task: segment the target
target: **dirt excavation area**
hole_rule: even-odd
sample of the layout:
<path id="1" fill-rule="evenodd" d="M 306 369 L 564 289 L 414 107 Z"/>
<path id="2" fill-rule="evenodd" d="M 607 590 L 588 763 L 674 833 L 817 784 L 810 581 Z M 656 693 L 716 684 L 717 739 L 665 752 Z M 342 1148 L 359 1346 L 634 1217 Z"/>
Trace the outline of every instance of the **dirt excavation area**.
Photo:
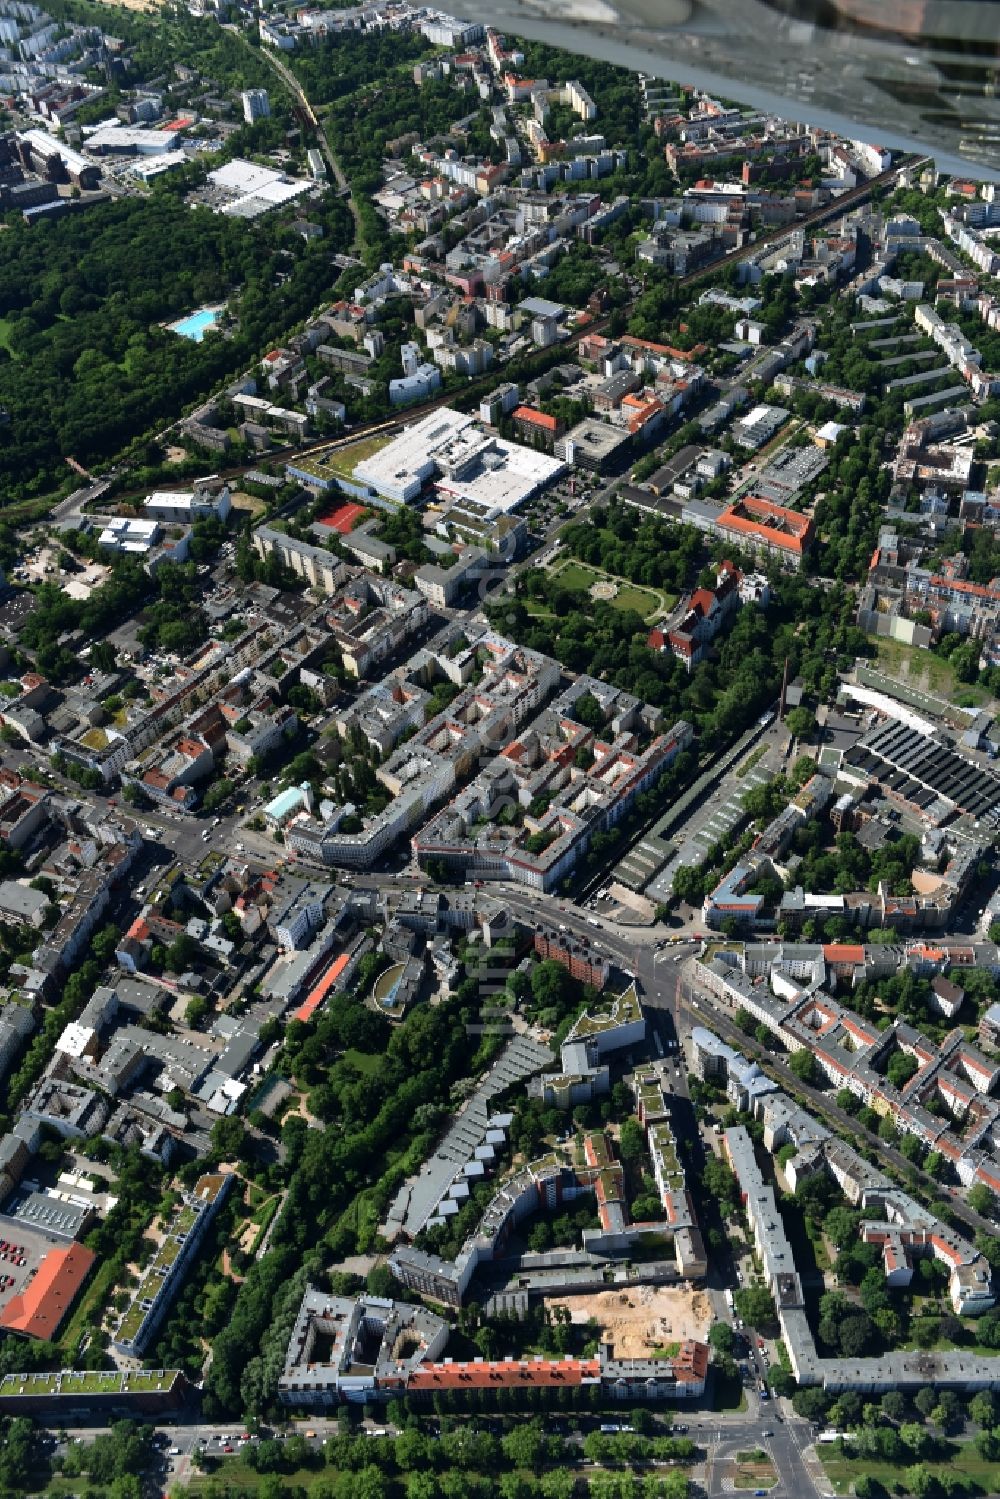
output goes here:
<path id="1" fill-rule="evenodd" d="M 713 1320 L 710 1297 L 702 1291 L 671 1287 L 636 1286 L 586 1295 L 555 1297 L 546 1300 L 547 1308 L 567 1307 L 573 1324 L 586 1324 L 591 1318 L 600 1326 L 604 1338 L 612 1343 L 614 1356 L 621 1358 L 638 1358 L 674 1353 L 676 1344 L 688 1339 L 705 1341 Z"/>

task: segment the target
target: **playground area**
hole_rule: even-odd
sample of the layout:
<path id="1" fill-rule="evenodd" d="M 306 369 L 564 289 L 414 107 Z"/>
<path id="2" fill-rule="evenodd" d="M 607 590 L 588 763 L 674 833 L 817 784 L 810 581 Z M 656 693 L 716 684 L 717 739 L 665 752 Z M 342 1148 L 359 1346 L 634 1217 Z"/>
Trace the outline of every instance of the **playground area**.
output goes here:
<path id="1" fill-rule="evenodd" d="M 681 1287 L 638 1285 L 586 1295 L 552 1298 L 546 1302 L 547 1307 L 568 1306 L 572 1324 L 585 1324 L 592 1319 L 601 1329 L 602 1337 L 611 1341 L 616 1358 L 650 1358 L 671 1356 L 684 1340 L 705 1341 L 713 1319 L 711 1301 L 705 1292 Z"/>

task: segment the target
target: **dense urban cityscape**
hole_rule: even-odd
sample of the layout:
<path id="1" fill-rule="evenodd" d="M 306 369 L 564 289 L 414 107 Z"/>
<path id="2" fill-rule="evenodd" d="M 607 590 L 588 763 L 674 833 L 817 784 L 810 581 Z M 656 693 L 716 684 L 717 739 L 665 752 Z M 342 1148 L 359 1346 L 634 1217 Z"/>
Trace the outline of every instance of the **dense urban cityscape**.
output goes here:
<path id="1" fill-rule="evenodd" d="M 641 17 L 631 17 L 622 57 L 575 36 L 572 4 L 552 36 L 527 5 L 524 36 L 401 0 L 319 9 L 242 0 L 0 0 L 0 1492 L 58 1499 L 592 1499 L 1000 1494 L 1000 200 L 982 130 L 943 128 L 937 162 L 912 111 L 885 138 L 847 133 L 802 75 L 772 84 L 789 117 L 705 82 L 722 51 L 692 49 L 692 81 L 635 71 Z"/>

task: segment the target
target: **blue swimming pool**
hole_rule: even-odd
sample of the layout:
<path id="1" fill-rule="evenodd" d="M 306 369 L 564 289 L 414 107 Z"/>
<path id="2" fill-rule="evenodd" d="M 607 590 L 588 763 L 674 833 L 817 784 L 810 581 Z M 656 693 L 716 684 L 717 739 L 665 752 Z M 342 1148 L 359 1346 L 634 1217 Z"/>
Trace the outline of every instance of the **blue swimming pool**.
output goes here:
<path id="1" fill-rule="evenodd" d="M 184 337 L 197 342 L 202 341 L 206 329 L 215 325 L 221 313 L 222 308 L 202 308 L 193 312 L 186 317 L 169 325 L 171 330 Z"/>

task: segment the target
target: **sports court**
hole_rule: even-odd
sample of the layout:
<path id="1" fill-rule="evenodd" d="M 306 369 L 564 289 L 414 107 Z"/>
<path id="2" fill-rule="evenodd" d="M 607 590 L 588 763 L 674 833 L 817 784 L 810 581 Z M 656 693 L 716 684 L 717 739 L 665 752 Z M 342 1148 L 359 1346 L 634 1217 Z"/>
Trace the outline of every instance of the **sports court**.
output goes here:
<path id="1" fill-rule="evenodd" d="M 365 511 L 365 506 L 355 503 L 347 503 L 337 507 L 318 518 L 319 524 L 334 529 L 343 536 L 349 534 Z"/>

